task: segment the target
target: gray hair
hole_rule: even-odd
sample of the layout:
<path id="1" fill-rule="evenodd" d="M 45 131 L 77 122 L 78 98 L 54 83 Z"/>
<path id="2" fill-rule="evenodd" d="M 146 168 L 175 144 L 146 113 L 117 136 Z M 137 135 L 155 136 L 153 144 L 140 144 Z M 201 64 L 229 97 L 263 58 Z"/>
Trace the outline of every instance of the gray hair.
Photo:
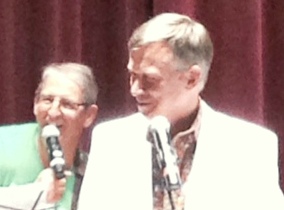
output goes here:
<path id="1" fill-rule="evenodd" d="M 42 85 L 46 77 L 52 72 L 56 71 L 64 74 L 75 82 L 82 88 L 83 92 L 84 102 L 88 105 L 95 104 L 97 100 L 98 91 L 98 87 L 96 81 L 95 76 L 94 76 L 91 68 L 85 65 L 77 63 L 73 63 L 70 62 L 66 63 L 52 63 L 44 67 L 42 70 L 41 80 L 36 91 L 36 96 L 39 94 L 42 88 Z"/>
<path id="2" fill-rule="evenodd" d="M 177 69 L 181 71 L 186 70 L 191 66 L 196 64 L 200 66 L 203 71 L 202 76 L 202 80 L 205 85 L 213 57 L 213 44 L 210 37 L 209 33 L 205 27 L 200 23 L 194 20 L 187 16 L 174 13 L 164 13 L 159 15 L 158 15 L 143 24 L 134 31 L 128 43 L 128 47 L 130 51 L 137 48 L 147 45 L 154 42 L 167 42 L 173 52 L 177 66 L 176 65 Z"/>

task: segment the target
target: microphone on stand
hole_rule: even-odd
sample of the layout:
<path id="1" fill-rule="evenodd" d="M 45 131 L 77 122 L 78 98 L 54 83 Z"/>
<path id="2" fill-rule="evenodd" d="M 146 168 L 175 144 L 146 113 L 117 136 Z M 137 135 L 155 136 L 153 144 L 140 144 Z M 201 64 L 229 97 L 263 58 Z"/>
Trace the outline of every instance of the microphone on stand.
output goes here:
<path id="1" fill-rule="evenodd" d="M 50 167 L 53 168 L 55 175 L 57 179 L 60 179 L 65 177 L 64 170 L 65 172 L 65 161 L 62 149 L 60 144 L 59 141 L 60 132 L 58 128 L 54 125 L 50 124 L 51 125 L 46 125 L 42 130 L 42 134 L 41 134 L 44 139 L 47 146 L 48 152 L 49 153 Z"/>
<path id="2" fill-rule="evenodd" d="M 170 129 L 170 122 L 163 116 L 156 116 L 151 120 L 148 132 L 148 136 L 149 140 L 153 145 L 156 151 L 156 156 L 158 164 L 160 169 L 163 173 L 165 182 L 165 187 L 167 191 L 178 190 L 181 186 L 181 180 L 179 170 L 177 163 L 177 155 L 174 149 L 171 144 Z"/>

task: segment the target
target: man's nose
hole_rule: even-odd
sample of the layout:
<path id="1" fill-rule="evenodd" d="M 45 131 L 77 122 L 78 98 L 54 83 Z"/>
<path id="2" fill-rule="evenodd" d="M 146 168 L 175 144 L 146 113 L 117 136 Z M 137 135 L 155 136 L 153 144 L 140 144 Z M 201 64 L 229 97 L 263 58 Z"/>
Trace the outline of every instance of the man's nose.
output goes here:
<path id="1" fill-rule="evenodd" d="M 130 85 L 130 92 L 133 97 L 136 97 L 140 95 L 144 92 L 143 88 L 141 86 L 140 82 L 137 80 L 133 81 Z"/>
<path id="2" fill-rule="evenodd" d="M 51 104 L 51 105 L 48 111 L 48 114 L 50 118 L 55 118 L 61 115 L 60 105 L 60 101 L 58 100 L 54 100 Z"/>

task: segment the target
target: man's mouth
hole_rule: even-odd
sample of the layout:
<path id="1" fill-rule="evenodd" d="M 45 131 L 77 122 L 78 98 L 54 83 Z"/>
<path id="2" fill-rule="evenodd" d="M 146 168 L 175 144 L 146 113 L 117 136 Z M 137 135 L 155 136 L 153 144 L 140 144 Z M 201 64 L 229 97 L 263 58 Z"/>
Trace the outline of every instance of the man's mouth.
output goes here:
<path id="1" fill-rule="evenodd" d="M 151 109 L 151 103 L 147 102 L 137 102 L 137 107 L 140 112 L 144 113 L 148 112 L 149 109 Z"/>
<path id="2" fill-rule="evenodd" d="M 142 102 L 137 102 L 137 106 L 142 107 L 148 106 L 150 103 Z"/>

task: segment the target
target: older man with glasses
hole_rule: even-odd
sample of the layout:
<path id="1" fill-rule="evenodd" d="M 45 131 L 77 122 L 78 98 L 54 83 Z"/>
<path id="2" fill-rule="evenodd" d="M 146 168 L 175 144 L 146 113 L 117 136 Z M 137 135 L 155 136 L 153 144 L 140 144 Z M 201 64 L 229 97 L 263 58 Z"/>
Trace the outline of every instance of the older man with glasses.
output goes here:
<path id="1" fill-rule="evenodd" d="M 96 101 L 98 90 L 96 82 L 91 69 L 85 65 L 74 63 L 55 63 L 47 66 L 43 69 L 41 80 L 35 94 L 33 111 L 37 122 L 13 125 L 8 125 L 0 127 L 0 209 L 57 209 L 68 210 L 75 208 L 73 194 L 76 178 L 75 174 L 70 172 L 79 171 L 78 166 L 73 163 L 77 162 L 78 146 L 85 129 L 92 125 L 96 117 L 97 111 Z M 56 130 L 58 142 L 51 143 L 51 148 L 48 147 L 47 139 L 42 131 L 50 125 Z M 57 171 L 51 169 L 51 157 L 55 158 L 55 165 L 63 164 L 64 168 L 64 173 L 63 178 L 56 178 L 54 172 Z M 62 152 L 62 161 L 59 161 L 58 151 Z"/>

